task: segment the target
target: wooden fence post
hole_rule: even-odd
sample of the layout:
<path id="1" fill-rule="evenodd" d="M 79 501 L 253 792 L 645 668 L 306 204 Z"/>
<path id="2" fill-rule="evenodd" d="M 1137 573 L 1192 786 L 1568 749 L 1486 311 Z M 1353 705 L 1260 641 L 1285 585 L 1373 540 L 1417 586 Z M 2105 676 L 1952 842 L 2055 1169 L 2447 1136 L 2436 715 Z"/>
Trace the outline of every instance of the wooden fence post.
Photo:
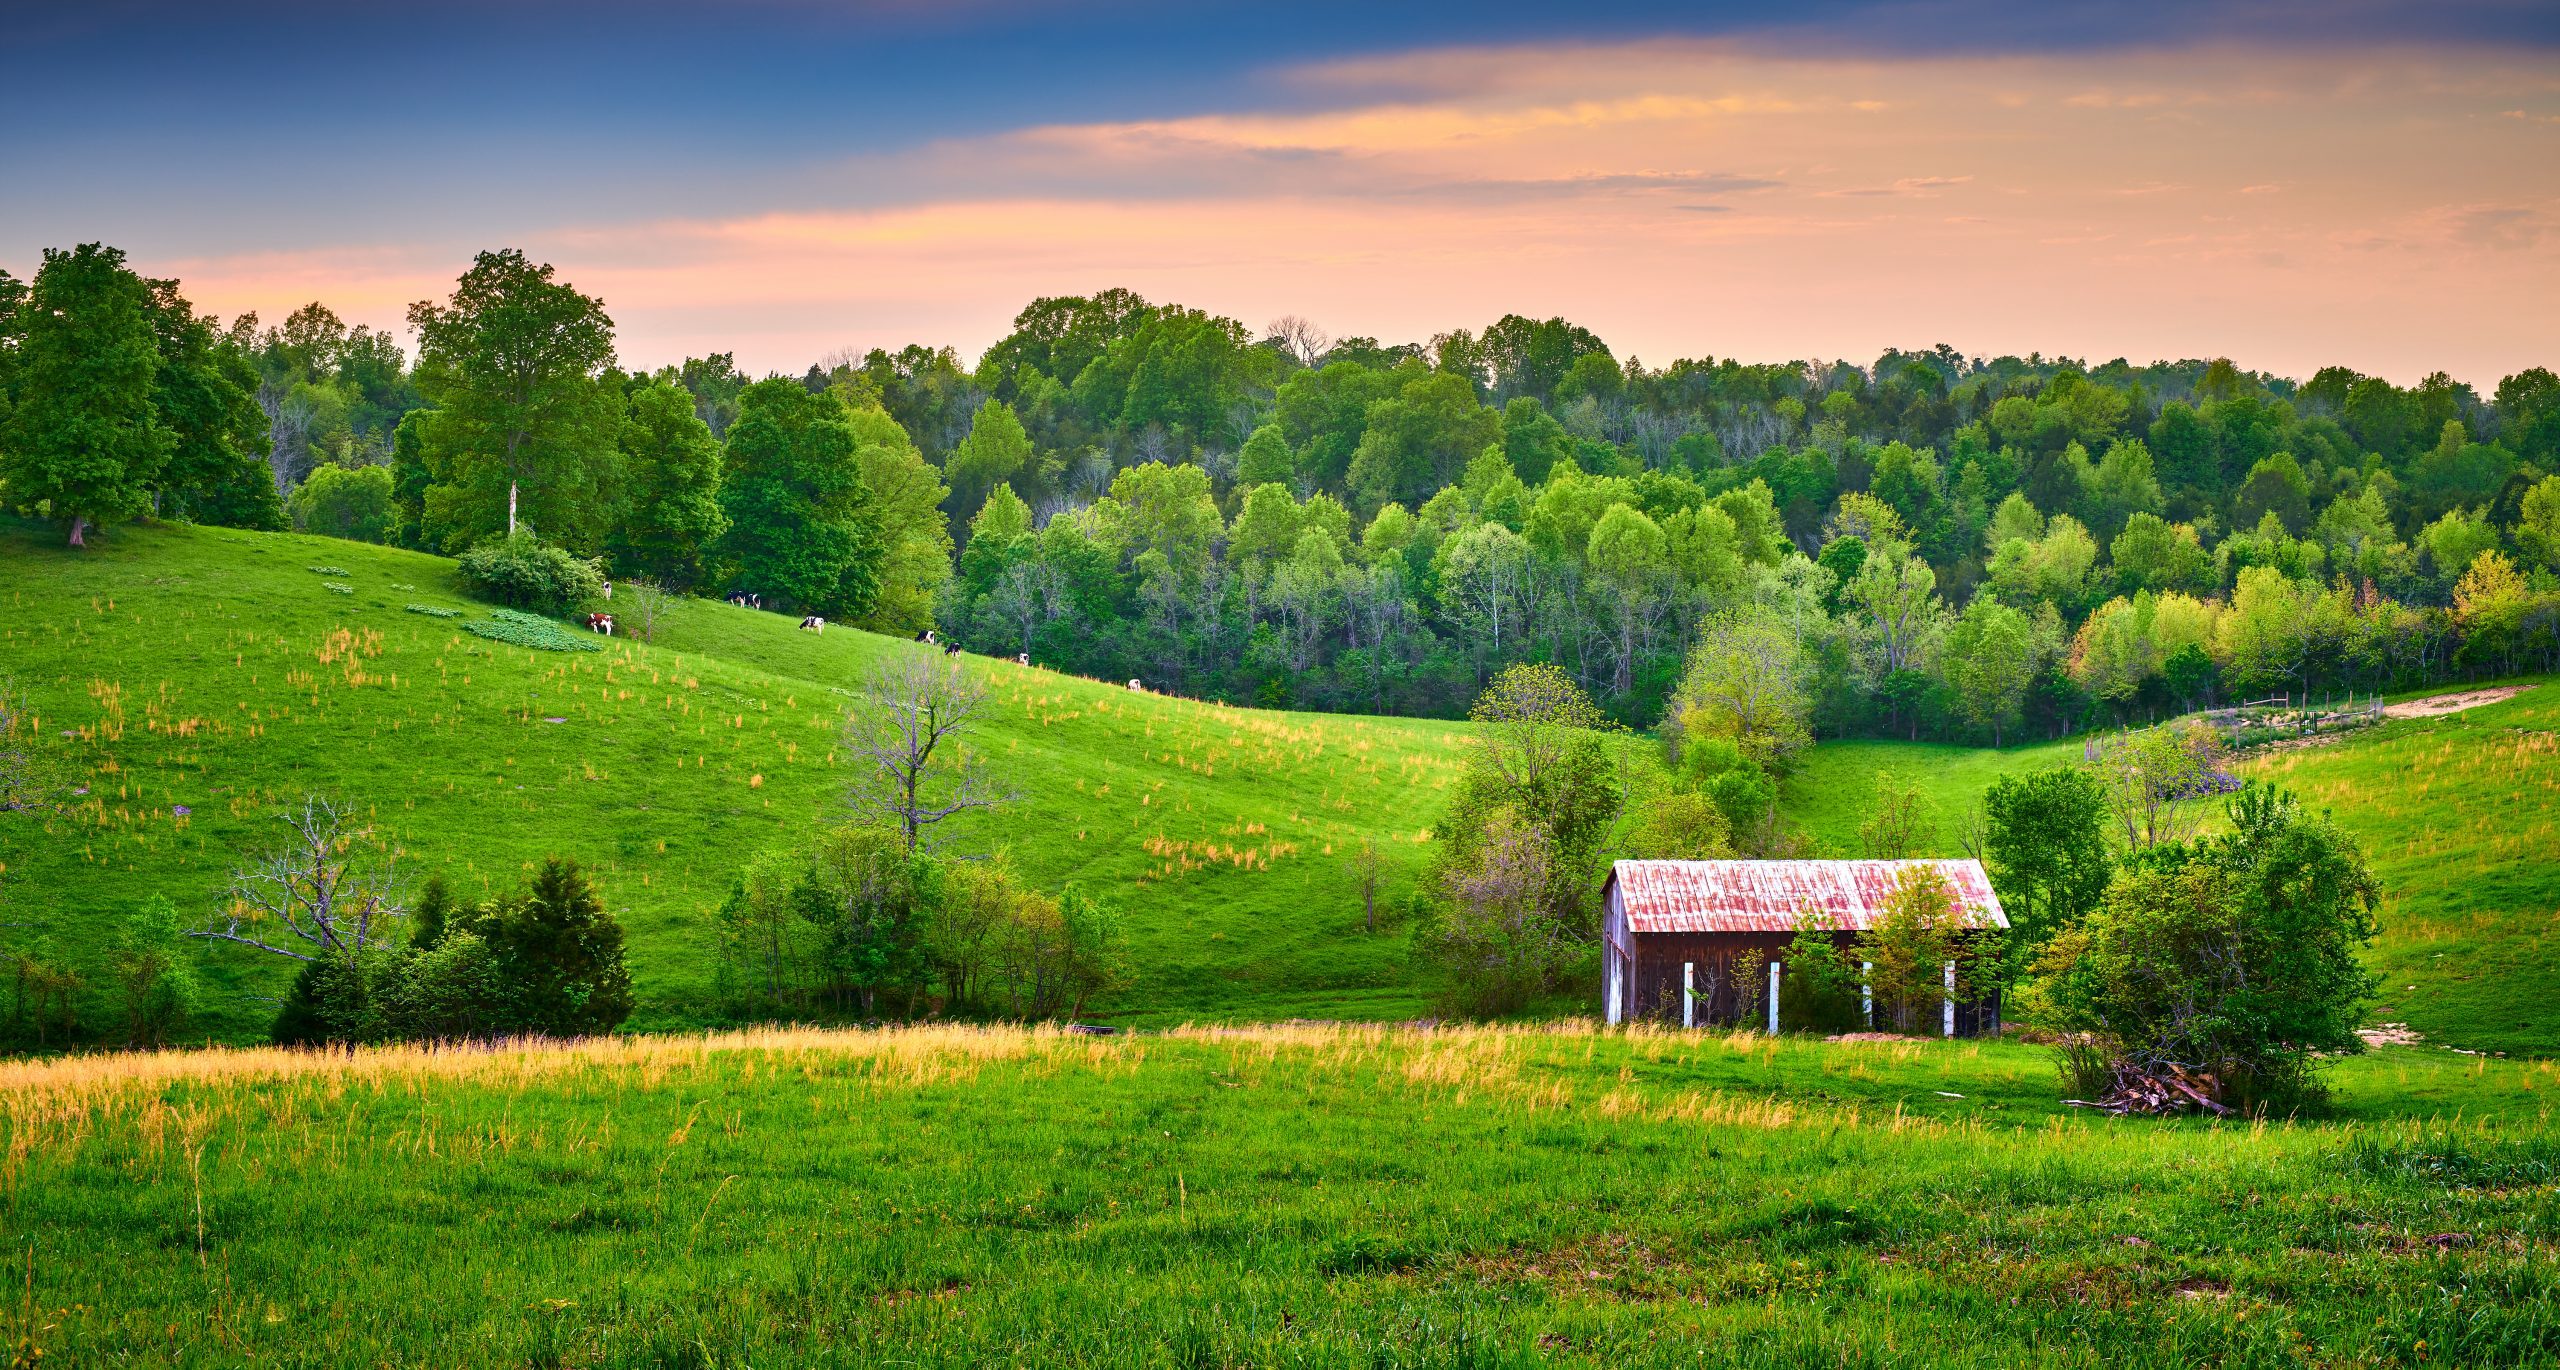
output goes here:
<path id="1" fill-rule="evenodd" d="M 1944 965 L 1944 985 L 1945 993 L 1942 1018 L 1943 1036 L 1951 1038 L 1955 1035 L 1955 1002 L 1956 962 L 1950 961 Z"/>
<path id="2" fill-rule="evenodd" d="M 1781 963 L 1773 959 L 1769 965 L 1769 986 L 1767 1020 L 1767 1032 L 1774 1037 L 1779 1033 L 1780 1009 Z"/>
<path id="3" fill-rule="evenodd" d="M 1872 1030 L 1875 1025 L 1871 978 L 1873 962 L 1862 960 L 1860 964 L 1861 973 L 1862 1015 L 1868 1028 Z"/>

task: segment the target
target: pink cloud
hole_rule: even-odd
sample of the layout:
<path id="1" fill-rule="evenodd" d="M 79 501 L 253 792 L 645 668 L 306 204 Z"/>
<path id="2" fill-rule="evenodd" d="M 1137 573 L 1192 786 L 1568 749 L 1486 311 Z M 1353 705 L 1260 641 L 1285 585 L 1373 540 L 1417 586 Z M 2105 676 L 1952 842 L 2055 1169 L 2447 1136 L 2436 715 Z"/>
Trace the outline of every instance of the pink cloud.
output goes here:
<path id="1" fill-rule="evenodd" d="M 2522 168 L 2560 166 L 2560 129 L 2502 115 L 2548 92 L 2549 66 L 2527 59 L 2219 50 L 2015 58 L 1770 59 L 1708 42 L 1558 49 L 1455 49 L 1306 69 L 1286 78 L 1320 103 L 1304 111 L 1038 127 L 811 168 L 810 186 L 856 185 L 884 202 L 596 223 L 529 238 L 494 220 L 481 241 L 171 263 L 208 308 L 280 311 L 317 296 L 350 317 L 395 325 L 406 301 L 446 289 L 474 246 L 524 245 L 614 308 L 627 360 L 647 365 L 727 349 L 753 368 L 794 370 L 835 347 L 947 342 L 974 356 L 1030 297 L 1122 285 L 1248 319 L 1305 313 L 1335 331 L 1410 340 L 1511 312 L 1567 314 L 1650 362 L 1703 353 L 1775 359 L 1947 342 L 1975 352 L 2030 350 L 2141 358 L 2222 354 L 2301 375 L 2333 360 L 2406 380 L 2442 367 L 2477 383 L 2560 356 L 2560 322 L 2512 301 L 2560 296 L 2560 263 L 2546 250 L 2560 185 Z M 1933 195 L 1979 213 L 1915 215 Z"/>

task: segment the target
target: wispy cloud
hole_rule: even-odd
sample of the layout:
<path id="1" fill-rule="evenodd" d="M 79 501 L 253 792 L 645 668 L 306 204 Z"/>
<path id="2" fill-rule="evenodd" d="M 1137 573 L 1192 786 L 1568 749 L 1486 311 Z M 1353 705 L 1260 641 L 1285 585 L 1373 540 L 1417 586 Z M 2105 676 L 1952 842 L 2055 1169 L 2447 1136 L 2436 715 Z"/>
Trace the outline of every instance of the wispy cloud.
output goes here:
<path id="1" fill-rule="evenodd" d="M 428 261 L 448 280 L 470 247 L 519 240 L 613 303 L 629 358 L 652 363 L 716 347 L 780 370 L 839 345 L 929 340 L 983 348 L 1027 297 L 1120 284 L 1248 318 L 1306 312 L 1340 331 L 1410 339 L 1514 310 L 1569 314 L 1639 355 L 1829 356 L 1941 337 L 1977 351 L 2041 349 L 2142 357 L 2225 353 L 2302 374 L 2332 360 L 2409 378 L 2443 366 L 2476 381 L 2560 354 L 2560 324 L 2512 300 L 2560 297 L 2551 241 L 2560 188 L 2516 169 L 2560 164 L 2560 130 L 2503 114 L 2550 97 L 2554 70 L 2541 60 L 2253 49 L 1908 57 L 1773 55 L 1727 42 L 1681 41 L 1611 46 L 1449 49 L 1315 64 L 1271 75 L 1286 107 L 1170 118 L 1038 124 L 823 160 L 776 193 L 693 215 L 599 219 L 535 235 L 403 244 L 379 257 L 215 258 L 186 263 L 191 286 L 223 308 L 285 309 L 309 296 L 397 303 L 424 293 Z"/>

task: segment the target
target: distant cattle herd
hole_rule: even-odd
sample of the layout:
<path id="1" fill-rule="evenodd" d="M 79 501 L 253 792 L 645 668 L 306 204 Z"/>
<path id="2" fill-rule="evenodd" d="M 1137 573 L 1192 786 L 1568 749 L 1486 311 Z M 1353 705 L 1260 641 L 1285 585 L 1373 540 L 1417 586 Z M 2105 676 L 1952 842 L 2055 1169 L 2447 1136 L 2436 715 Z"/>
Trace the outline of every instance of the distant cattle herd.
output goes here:
<path id="1" fill-rule="evenodd" d="M 912 640 L 917 644 L 937 647 L 946 655 L 959 655 L 964 650 L 960 644 L 941 637 L 937 630 L 929 628 L 917 633 Z M 764 604 L 760 594 L 744 590 L 734 590 L 726 596 L 726 602 L 733 606 L 761 610 Z M 611 614 L 595 613 L 587 616 L 587 626 L 593 631 L 609 635 L 614 632 L 614 620 Z M 821 616 L 809 613 L 797 625 L 802 630 L 823 634 L 827 621 Z M 1146 692 L 1143 680 L 1131 678 L 1126 686 L 1132 692 Z M 1028 667 L 1032 664 L 1028 652 L 1015 654 L 1016 665 Z"/>

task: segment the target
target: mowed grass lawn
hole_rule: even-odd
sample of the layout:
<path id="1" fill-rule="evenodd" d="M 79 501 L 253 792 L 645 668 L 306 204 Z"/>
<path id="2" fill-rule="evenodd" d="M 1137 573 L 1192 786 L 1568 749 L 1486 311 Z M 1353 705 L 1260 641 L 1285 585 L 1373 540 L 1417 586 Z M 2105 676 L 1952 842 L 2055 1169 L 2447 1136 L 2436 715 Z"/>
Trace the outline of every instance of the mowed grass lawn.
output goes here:
<path id="1" fill-rule="evenodd" d="M 2064 1116 L 2046 1052 L 2000 1043 L 1831 1044 L 1564 1025 L 1541 1029 L 1204 1028 L 1100 1040 L 1006 1027 L 637 1038 L 475 1052 L 241 1053 L 82 1058 L 0 1067 L 0 1183 L 12 1293 L 0 1322 L 48 1365 L 1387 1365 L 2534 1365 L 2560 1358 L 2560 1144 L 2549 1129 L 2560 1069 L 2401 1050 L 2341 1067 L 2345 1122 L 2223 1126 Z"/>
<path id="2" fill-rule="evenodd" d="M 13 921 L 39 922 L 98 986 L 108 918 L 155 892 L 207 917 L 235 860 L 283 832 L 273 815 L 309 790 L 356 802 L 399 846 L 412 879 L 441 872 L 468 896 L 515 881 L 551 853 L 587 863 L 628 930 L 641 1028 L 702 1024 L 713 979 L 714 912 L 754 852 L 806 841 L 818 824 L 843 820 L 848 772 L 834 748 L 848 688 L 878 655 L 912 645 L 848 630 L 796 632 L 794 619 L 697 600 L 683 604 L 652 645 L 615 637 L 594 653 L 539 652 L 487 641 L 408 604 L 487 614 L 457 592 L 450 560 L 324 538 L 120 525 L 75 554 L 44 527 L 0 521 L 0 667 L 34 698 L 40 731 L 87 794 L 51 815 L 0 817 L 0 848 Z M 1397 917 L 1462 756 L 1463 728 L 1442 723 L 1230 709 L 968 657 L 991 686 L 992 709 L 972 741 L 1023 795 L 1021 804 L 946 825 L 950 849 L 973 856 L 1004 850 L 1042 886 L 1075 881 L 1126 909 L 1138 979 L 1108 1010 L 1135 1021 L 1298 1015 L 1408 1017 L 1422 1011 L 1433 986 L 1415 976 Z M 209 950 L 210 1013 L 195 1031 L 234 1041 L 257 1037 L 286 967 L 253 951 Z M 1346 858 L 1363 837 L 1391 859 L 1380 931 L 1368 933 Z"/>
<path id="3" fill-rule="evenodd" d="M 2235 773 L 2288 786 L 2359 839 L 2386 890 L 2372 963 L 2386 978 L 2374 1017 L 2407 1023 L 2436 1044 L 2481 1051 L 2560 1055 L 2560 686 L 2526 680 L 2529 689 L 2504 702 L 2429 718 L 2394 720 L 2317 747 L 2252 753 Z M 1960 820 L 1999 776 L 2080 760 L 2084 738 L 1999 750 L 1879 741 L 1825 742 L 1811 749 L 1781 792 L 1784 809 L 1828 856 L 1856 855 L 1858 827 L 1873 813 L 1880 771 L 1923 787 L 1937 818 L 1935 853 L 1962 855 Z"/>

